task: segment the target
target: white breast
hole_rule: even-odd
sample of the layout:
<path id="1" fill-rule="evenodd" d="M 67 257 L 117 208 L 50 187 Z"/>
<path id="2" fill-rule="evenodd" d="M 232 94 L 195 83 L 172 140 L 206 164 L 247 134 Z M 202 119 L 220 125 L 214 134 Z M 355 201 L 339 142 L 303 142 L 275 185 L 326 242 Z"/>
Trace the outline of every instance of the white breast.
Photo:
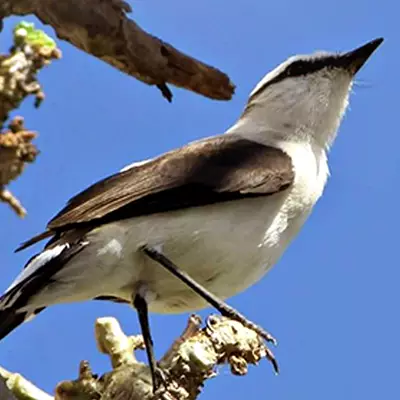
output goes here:
<path id="1" fill-rule="evenodd" d="M 325 152 L 304 143 L 282 142 L 278 146 L 287 153 L 291 158 L 295 173 L 295 180 L 293 186 L 282 207 L 271 224 L 266 231 L 262 245 L 279 247 L 282 253 L 292 239 L 296 236 L 317 201 L 322 194 L 327 178 L 329 174 Z"/>
<path id="2" fill-rule="evenodd" d="M 291 158 L 295 172 L 295 178 L 294 187 L 288 201 L 287 207 L 294 212 L 299 209 L 303 210 L 307 208 L 312 208 L 323 192 L 329 174 L 329 170 L 325 150 L 318 146 L 307 143 L 289 142 L 280 142 L 279 147 L 288 154 Z"/>

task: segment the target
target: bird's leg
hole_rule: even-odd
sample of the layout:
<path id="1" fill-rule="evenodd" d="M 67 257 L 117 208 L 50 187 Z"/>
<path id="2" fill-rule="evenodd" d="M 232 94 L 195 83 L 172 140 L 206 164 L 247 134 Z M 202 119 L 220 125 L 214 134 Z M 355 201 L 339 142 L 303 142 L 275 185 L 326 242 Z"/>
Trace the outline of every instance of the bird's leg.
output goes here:
<path id="1" fill-rule="evenodd" d="M 148 306 L 145 298 L 140 294 L 136 294 L 133 299 L 133 304 L 136 309 L 138 313 L 140 325 L 145 345 L 148 360 L 153 384 L 153 393 L 155 393 L 161 383 L 165 383 L 165 378 L 164 374 L 158 366 L 154 353 L 154 346 L 151 334 L 148 313 Z"/>
<path id="2" fill-rule="evenodd" d="M 277 344 L 276 339 L 262 328 L 249 320 L 235 309 L 227 304 L 198 283 L 185 272 L 176 265 L 160 251 L 148 245 L 144 245 L 141 250 L 149 257 L 161 265 L 183 282 L 190 288 L 220 312 L 224 316 L 239 321 L 245 326 L 253 330 L 266 340 L 276 345 Z M 267 356 L 270 360 L 276 372 L 279 370 L 277 362 L 271 351 Z"/>

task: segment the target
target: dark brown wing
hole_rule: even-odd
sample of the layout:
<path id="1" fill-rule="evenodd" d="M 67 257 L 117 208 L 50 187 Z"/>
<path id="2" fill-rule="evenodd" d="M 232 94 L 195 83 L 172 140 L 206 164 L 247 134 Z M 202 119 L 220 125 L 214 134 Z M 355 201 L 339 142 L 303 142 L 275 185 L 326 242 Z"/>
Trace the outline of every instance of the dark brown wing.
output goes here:
<path id="1" fill-rule="evenodd" d="M 285 189 L 292 184 L 294 177 L 293 167 L 290 157 L 279 149 L 262 145 L 231 134 L 227 134 L 192 143 L 179 149 L 172 151 L 150 161 L 109 177 L 93 185 L 70 200 L 65 208 L 50 221 L 47 228 L 50 236 L 54 233 L 67 230 L 83 224 L 89 224 L 93 226 L 120 219 L 149 214 L 234 200 L 246 197 L 269 195 Z M 45 233 L 38 236 L 39 241 L 44 238 Z"/>

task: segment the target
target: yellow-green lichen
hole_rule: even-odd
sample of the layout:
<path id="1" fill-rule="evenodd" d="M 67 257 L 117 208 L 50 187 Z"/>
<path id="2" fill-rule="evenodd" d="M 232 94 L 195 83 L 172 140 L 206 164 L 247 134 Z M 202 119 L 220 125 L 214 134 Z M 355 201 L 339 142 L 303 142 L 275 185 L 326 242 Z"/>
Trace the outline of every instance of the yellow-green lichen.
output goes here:
<path id="1" fill-rule="evenodd" d="M 25 21 L 21 21 L 15 26 L 13 31 L 15 47 L 16 46 L 20 47 L 24 45 L 28 45 L 35 49 L 43 48 L 47 48 L 51 50 L 56 48 L 56 42 L 50 37 L 40 29 L 35 29 L 34 23 L 30 23 Z"/>

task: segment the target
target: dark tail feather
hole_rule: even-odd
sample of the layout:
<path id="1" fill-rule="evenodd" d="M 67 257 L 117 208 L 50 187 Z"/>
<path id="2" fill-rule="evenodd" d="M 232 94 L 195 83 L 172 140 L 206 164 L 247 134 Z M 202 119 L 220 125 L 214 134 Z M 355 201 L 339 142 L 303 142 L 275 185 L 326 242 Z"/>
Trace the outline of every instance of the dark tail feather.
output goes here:
<path id="1" fill-rule="evenodd" d="M 88 243 L 81 243 L 71 245 L 67 243 L 63 245 L 61 252 L 54 252 L 54 249 L 45 250 L 41 253 L 31 258 L 27 265 L 25 271 L 29 272 L 29 268 L 32 267 L 32 272 L 27 274 L 25 278 L 12 285 L 9 289 L 0 299 L 0 340 L 25 321 L 33 317 L 42 311 L 45 307 L 34 308 L 29 306 L 30 299 L 37 294 L 52 281 L 52 277 L 75 255 L 81 251 Z"/>
<path id="2" fill-rule="evenodd" d="M 17 313 L 11 308 L 8 308 L 0 311 L 0 340 L 7 336 L 10 332 L 23 323 L 27 315 L 27 312 Z"/>
<path id="3" fill-rule="evenodd" d="M 15 251 L 16 252 L 18 252 L 34 244 L 51 236 L 55 233 L 50 231 L 46 231 L 42 233 L 37 235 L 21 244 Z"/>
<path id="4" fill-rule="evenodd" d="M 0 311 L 0 341 L 21 324 L 27 320 L 35 316 L 45 309 L 45 307 L 37 309 L 32 313 L 22 312 L 17 312 L 11 307 L 1 310 Z"/>

